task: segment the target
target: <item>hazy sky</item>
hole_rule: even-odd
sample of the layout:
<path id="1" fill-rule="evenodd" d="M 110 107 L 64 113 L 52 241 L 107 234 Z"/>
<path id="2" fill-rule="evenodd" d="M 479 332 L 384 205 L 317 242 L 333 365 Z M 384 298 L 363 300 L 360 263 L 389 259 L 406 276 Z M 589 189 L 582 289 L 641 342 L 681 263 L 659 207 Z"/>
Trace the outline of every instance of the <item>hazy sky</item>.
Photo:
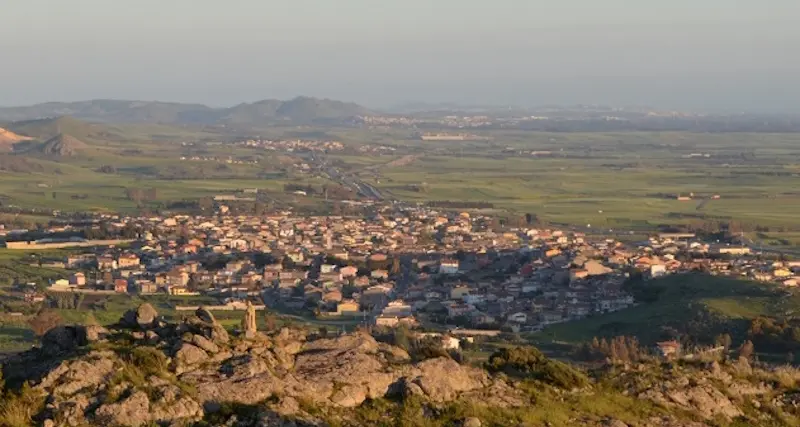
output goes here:
<path id="1" fill-rule="evenodd" d="M 267 98 L 288 98 L 305 95 L 351 100 L 378 107 L 413 101 L 528 105 L 589 103 L 759 110 L 800 109 L 800 0 L 156 0 L 0 0 L 0 105 L 18 105 L 45 101 L 102 98 L 185 101 L 224 105 Z"/>

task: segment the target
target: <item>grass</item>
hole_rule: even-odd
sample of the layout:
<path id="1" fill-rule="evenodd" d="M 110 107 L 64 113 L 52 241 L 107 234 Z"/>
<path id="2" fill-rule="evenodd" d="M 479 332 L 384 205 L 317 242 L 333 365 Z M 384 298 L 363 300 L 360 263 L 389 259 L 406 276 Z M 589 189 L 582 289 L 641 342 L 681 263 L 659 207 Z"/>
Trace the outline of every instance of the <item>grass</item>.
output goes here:
<path id="1" fill-rule="evenodd" d="M 552 326 L 532 337 L 536 341 L 561 341 L 578 343 L 590 341 L 593 337 L 636 336 L 644 343 L 653 343 L 663 338 L 665 328 L 672 328 L 689 335 L 711 340 L 718 333 L 728 332 L 741 337 L 752 319 L 759 316 L 770 316 L 796 309 L 800 303 L 800 296 L 793 294 L 788 295 L 776 288 L 754 282 L 697 274 L 671 276 L 645 283 L 644 287 L 657 296 L 656 300 L 610 314 L 600 315 L 580 320 Z"/>

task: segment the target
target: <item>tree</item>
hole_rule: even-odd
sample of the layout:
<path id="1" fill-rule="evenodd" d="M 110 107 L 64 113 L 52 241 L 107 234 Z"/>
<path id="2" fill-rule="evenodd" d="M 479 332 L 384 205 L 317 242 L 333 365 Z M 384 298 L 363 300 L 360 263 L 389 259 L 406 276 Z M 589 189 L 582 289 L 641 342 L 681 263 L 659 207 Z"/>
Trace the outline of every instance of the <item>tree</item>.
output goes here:
<path id="1" fill-rule="evenodd" d="M 63 320 L 57 312 L 50 310 L 42 310 L 33 318 L 28 322 L 36 335 L 41 337 L 50 330 L 62 324 Z"/>
<path id="2" fill-rule="evenodd" d="M 409 338 L 410 332 L 407 326 L 402 323 L 394 332 L 393 340 L 393 344 L 398 347 L 404 350 L 408 351 L 410 347 L 410 340 Z"/>

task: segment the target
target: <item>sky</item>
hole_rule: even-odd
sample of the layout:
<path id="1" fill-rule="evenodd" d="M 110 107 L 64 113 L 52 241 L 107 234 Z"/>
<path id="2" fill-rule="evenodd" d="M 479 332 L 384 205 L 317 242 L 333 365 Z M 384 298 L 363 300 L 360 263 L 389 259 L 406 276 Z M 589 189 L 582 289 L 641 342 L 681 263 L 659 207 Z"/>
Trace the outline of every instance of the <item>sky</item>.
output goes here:
<path id="1" fill-rule="evenodd" d="M 302 95 L 354 101 L 374 108 L 413 102 L 530 106 L 560 104 L 644 105 L 677 109 L 751 111 L 800 111 L 800 0 L 205 0 L 0 0 L 0 106 L 25 105 L 49 101 L 74 101 L 100 98 L 197 102 L 219 107 L 270 98 L 287 99 Z"/>

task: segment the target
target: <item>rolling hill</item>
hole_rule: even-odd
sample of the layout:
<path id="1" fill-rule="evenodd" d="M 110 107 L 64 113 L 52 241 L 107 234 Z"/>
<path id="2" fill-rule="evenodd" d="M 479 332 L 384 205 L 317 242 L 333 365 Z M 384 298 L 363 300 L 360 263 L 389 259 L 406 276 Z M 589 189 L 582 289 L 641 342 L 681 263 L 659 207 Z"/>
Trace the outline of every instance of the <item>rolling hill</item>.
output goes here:
<path id="1" fill-rule="evenodd" d="M 800 296 L 775 287 L 754 282 L 695 273 L 670 276 L 656 280 L 637 283 L 630 288 L 639 304 L 631 308 L 608 314 L 590 317 L 585 319 L 552 326 L 540 333 L 540 337 L 576 343 L 586 342 L 595 337 L 635 336 L 645 343 L 651 344 L 667 338 L 669 334 L 688 335 L 707 341 L 722 333 L 727 333 L 742 339 L 752 319 L 761 316 L 783 316 L 794 313 L 800 306 Z"/>
<path id="2" fill-rule="evenodd" d="M 32 138 L 14 133 L 14 132 L 7 130 L 3 128 L 0 128 L 0 151 L 11 151 L 14 144 L 32 139 Z"/>
<path id="3" fill-rule="evenodd" d="M 0 108 L 0 121 L 22 121 L 65 116 L 70 116 L 86 121 L 106 123 L 138 123 L 184 125 L 220 125 L 224 124 L 253 125 L 275 122 L 288 122 L 308 123 L 320 120 L 346 119 L 354 116 L 366 114 L 370 110 L 356 104 L 332 100 L 306 97 L 299 97 L 288 101 L 272 100 L 265 100 L 253 103 L 246 103 L 227 108 L 213 108 L 204 105 L 145 101 L 95 100 L 67 103 L 46 103 L 29 106 Z"/>
<path id="4" fill-rule="evenodd" d="M 29 140 L 34 139 L 44 142 L 60 134 L 66 134 L 81 139 L 88 138 L 99 133 L 104 131 L 103 126 L 91 124 L 66 115 L 61 117 L 31 120 L 15 122 L 8 125 L 8 128 L 14 132 L 26 136 Z"/>
<path id="5" fill-rule="evenodd" d="M 62 156 L 74 156 L 88 147 L 87 144 L 72 136 L 61 133 L 51 138 L 34 150 L 46 156 L 64 157 Z"/>

